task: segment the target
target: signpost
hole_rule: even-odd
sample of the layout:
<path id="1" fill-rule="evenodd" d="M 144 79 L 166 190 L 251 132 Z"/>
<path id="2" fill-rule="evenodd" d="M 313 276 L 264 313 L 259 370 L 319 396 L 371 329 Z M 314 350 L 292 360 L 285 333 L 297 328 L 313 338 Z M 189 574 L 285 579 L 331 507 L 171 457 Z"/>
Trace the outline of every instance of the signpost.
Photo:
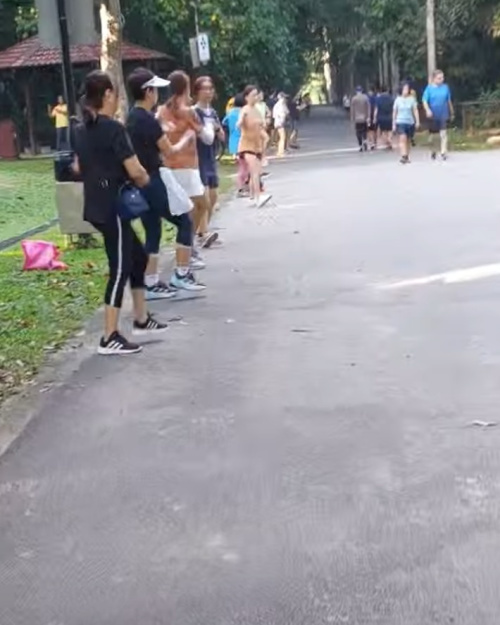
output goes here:
<path id="1" fill-rule="evenodd" d="M 198 57 L 201 64 L 203 65 L 207 64 L 210 60 L 210 49 L 209 38 L 206 33 L 199 33 L 197 36 L 197 41 Z"/>

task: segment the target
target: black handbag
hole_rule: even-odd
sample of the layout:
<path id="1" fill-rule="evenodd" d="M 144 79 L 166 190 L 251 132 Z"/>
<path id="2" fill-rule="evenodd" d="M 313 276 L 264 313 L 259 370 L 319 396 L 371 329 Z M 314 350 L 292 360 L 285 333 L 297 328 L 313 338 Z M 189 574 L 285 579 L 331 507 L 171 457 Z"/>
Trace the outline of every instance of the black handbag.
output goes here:
<path id="1" fill-rule="evenodd" d="M 141 217 L 149 211 L 149 205 L 142 193 L 138 188 L 128 182 L 120 188 L 118 198 L 118 214 L 120 218 L 126 221 L 131 221 Z"/>

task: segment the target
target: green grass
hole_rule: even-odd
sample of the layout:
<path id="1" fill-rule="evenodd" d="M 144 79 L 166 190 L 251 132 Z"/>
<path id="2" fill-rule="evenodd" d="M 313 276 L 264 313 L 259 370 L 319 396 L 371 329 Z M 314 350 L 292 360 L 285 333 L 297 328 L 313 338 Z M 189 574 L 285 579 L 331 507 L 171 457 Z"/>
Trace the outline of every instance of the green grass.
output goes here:
<path id="1" fill-rule="evenodd" d="M 453 128 L 449 130 L 448 134 L 449 138 L 449 147 L 450 151 L 483 151 L 487 150 L 498 149 L 498 146 L 492 146 L 487 144 L 486 141 L 488 135 L 477 134 L 471 135 L 466 134 L 460 129 Z M 428 146 L 428 132 L 421 132 L 416 135 L 417 146 Z"/>
<path id="2" fill-rule="evenodd" d="M 86 250 L 65 249 L 61 257 L 69 267 L 68 271 L 40 272 L 25 272 L 21 271 L 23 259 L 20 247 L 15 247 L 0 254 L 0 401 L 34 377 L 47 354 L 61 347 L 68 338 L 80 328 L 85 320 L 101 304 L 107 268 L 102 248 Z M 43 234 L 41 238 L 63 244 L 63 237 L 54 229 Z"/>
<path id="3" fill-rule="evenodd" d="M 101 241 L 96 249 L 76 249 L 68 245 L 66 238 L 60 234 L 58 228 L 52 228 L 32 238 L 51 241 L 60 247 L 62 260 L 68 265 L 68 271 L 40 272 L 22 272 L 23 257 L 20 244 L 0 253 L 0 401 L 20 389 L 35 376 L 47 355 L 58 349 L 79 330 L 91 314 L 101 305 L 107 274 L 107 264 Z M 0 231 L 0 241 L 46 222 L 55 215 L 52 161 L 33 161 L 0 162 Z M 231 177 L 235 170 L 233 165 L 222 163 L 221 168 L 221 194 L 228 192 L 233 184 Z M 165 223 L 164 243 L 171 242 L 173 233 L 172 228 Z M 138 224 L 140 237 L 143 232 Z"/>
<path id="4" fill-rule="evenodd" d="M 56 217 L 55 198 L 55 190 L 52 159 L 33 159 L 35 160 L 5 161 L 0 161 L 0 240 L 4 240 L 24 232 L 29 229 L 45 223 Z"/>

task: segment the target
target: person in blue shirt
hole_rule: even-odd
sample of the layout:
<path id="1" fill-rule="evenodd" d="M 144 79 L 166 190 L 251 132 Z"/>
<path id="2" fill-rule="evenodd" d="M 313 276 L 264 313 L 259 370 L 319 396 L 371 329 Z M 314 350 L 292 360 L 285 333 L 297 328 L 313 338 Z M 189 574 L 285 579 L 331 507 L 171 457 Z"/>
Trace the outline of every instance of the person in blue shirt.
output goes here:
<path id="1" fill-rule="evenodd" d="M 432 80 L 425 90 L 423 97 L 423 103 L 427 118 L 429 119 L 429 141 L 431 149 L 431 156 L 434 161 L 437 155 L 436 148 L 436 139 L 439 135 L 440 141 L 440 151 L 442 160 L 446 160 L 448 146 L 447 125 L 448 121 L 454 117 L 454 110 L 451 96 L 451 92 L 448 86 L 444 81 L 444 74 L 442 70 L 435 70 L 432 76 Z"/>
<path id="2" fill-rule="evenodd" d="M 400 143 L 401 163 L 406 164 L 410 162 L 409 157 L 411 139 L 414 135 L 415 129 L 418 129 L 420 124 L 418 106 L 416 99 L 412 94 L 410 84 L 407 82 L 402 85 L 400 94 L 396 99 L 394 104 L 393 119 L 393 123 L 394 131 L 400 136 Z"/>

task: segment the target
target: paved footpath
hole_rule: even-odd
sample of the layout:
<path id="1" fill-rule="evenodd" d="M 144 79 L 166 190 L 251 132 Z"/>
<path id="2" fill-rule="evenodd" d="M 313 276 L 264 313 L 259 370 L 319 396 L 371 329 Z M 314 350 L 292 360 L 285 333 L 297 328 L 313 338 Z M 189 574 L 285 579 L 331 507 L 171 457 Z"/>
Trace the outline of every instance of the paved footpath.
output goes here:
<path id="1" fill-rule="evenodd" d="M 257 211 L 240 201 L 225 207 L 220 217 L 226 247 L 208 254 L 210 295 L 201 301 L 155 305 L 159 313 L 184 315 L 185 324 L 174 323 L 167 337 L 131 359 L 100 359 L 89 352 L 64 384 L 41 396 L 35 420 L 0 462 L 0 625 L 497 625 L 500 612 L 500 300 L 499 153 L 457 154 L 446 164 L 432 163 L 422 151 L 407 168 L 399 165 L 394 154 L 313 154 L 348 147 L 346 122 L 323 114 L 304 129 L 304 152 L 272 167 L 276 205 Z M 498 422 L 498 428 L 471 424 Z"/>

